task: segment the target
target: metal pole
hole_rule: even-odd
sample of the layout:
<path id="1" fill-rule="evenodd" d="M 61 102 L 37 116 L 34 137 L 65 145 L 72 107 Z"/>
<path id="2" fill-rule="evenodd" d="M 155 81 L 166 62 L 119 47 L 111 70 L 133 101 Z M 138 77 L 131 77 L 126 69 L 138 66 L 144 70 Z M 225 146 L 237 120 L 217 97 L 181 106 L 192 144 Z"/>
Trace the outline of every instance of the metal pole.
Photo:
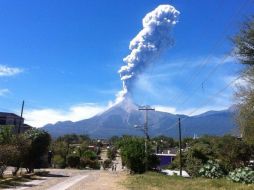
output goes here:
<path id="1" fill-rule="evenodd" d="M 18 130 L 18 134 L 20 134 L 22 121 L 23 115 L 24 104 L 24 100 L 23 99 L 22 104 L 21 113 L 20 118 Z"/>
<path id="2" fill-rule="evenodd" d="M 179 125 L 179 146 L 180 160 L 180 176 L 182 176 L 182 148 L 181 143 L 182 145 L 181 138 L 181 121 L 180 117 L 178 121 Z"/>

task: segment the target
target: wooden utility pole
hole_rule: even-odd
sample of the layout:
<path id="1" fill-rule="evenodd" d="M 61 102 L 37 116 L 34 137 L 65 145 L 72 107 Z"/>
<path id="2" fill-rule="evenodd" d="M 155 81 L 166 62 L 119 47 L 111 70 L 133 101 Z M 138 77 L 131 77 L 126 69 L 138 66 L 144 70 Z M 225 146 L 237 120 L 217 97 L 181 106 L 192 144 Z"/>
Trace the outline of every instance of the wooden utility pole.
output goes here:
<path id="1" fill-rule="evenodd" d="M 22 102 L 22 105 L 20 117 L 18 130 L 18 134 L 20 134 L 22 121 L 23 116 L 24 104 L 24 99 Z"/>
<path id="2" fill-rule="evenodd" d="M 181 120 L 179 117 L 178 121 L 179 127 L 179 147 L 180 161 L 179 159 L 180 163 L 180 176 L 182 176 L 182 147 L 181 143 L 182 145 L 181 138 Z"/>
<path id="3" fill-rule="evenodd" d="M 143 106 L 138 109 L 141 110 L 145 111 L 145 116 L 144 131 L 145 135 L 147 140 L 149 140 L 148 129 L 148 111 L 153 111 L 156 109 L 149 107 L 151 106 Z"/>
<path id="4" fill-rule="evenodd" d="M 146 165 L 146 171 L 147 169 L 147 163 L 148 159 L 147 150 L 147 143 L 149 139 L 148 130 L 148 111 L 153 111 L 156 109 L 149 107 L 151 106 L 141 106 L 143 107 L 139 107 L 139 110 L 145 111 L 145 121 L 144 126 L 145 142 L 145 149 L 146 163 L 145 161 Z"/>

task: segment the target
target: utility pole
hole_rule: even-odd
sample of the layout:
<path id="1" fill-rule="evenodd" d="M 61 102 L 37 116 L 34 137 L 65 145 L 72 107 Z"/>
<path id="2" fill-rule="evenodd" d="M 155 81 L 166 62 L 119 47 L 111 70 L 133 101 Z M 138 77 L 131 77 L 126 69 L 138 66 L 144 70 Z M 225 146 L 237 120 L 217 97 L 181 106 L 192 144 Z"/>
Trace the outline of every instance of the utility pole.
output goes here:
<path id="1" fill-rule="evenodd" d="M 147 143 L 149 139 L 148 130 L 148 111 L 153 111 L 156 109 L 149 107 L 151 106 L 146 105 L 148 106 L 143 106 L 138 108 L 140 109 L 138 110 L 145 111 L 145 121 L 144 126 L 145 142 L 145 160 L 146 158 L 145 162 L 146 166 L 146 172 L 147 170 L 147 163 L 148 159 L 147 150 Z"/>
<path id="2" fill-rule="evenodd" d="M 21 114 L 20 117 L 21 117 L 19 121 L 18 134 L 20 134 L 21 127 L 23 115 L 24 105 L 24 99 L 22 102 Z"/>
<path id="3" fill-rule="evenodd" d="M 180 176 L 182 176 L 182 147 L 181 143 L 182 145 L 181 138 L 181 120 L 179 117 L 178 121 L 179 127 L 179 149 L 180 153 L 179 151 L 180 155 L 180 161 L 179 159 L 180 163 Z"/>
<path id="4" fill-rule="evenodd" d="M 148 111 L 153 111 L 156 109 L 149 107 L 151 106 L 141 106 L 143 107 L 139 107 L 139 110 L 145 111 L 145 116 L 144 131 L 145 135 L 147 140 L 149 140 L 148 129 Z"/>

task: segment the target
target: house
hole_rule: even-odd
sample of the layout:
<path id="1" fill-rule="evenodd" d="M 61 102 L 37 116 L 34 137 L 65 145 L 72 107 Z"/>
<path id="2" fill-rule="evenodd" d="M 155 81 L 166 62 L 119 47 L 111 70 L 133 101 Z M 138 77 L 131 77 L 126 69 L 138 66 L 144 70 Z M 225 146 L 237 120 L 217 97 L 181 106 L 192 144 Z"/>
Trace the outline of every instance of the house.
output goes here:
<path id="1" fill-rule="evenodd" d="M 162 168 L 171 164 L 175 158 L 176 156 L 176 154 L 157 154 L 155 155 L 159 158 L 160 162 L 160 164 L 156 167 Z"/>
<path id="2" fill-rule="evenodd" d="M 21 133 L 26 131 L 27 130 L 32 128 L 32 127 L 26 124 L 24 124 L 24 118 L 21 117 L 13 113 L 4 112 L 0 112 L 0 125 L 6 126 L 4 125 L 14 126 L 13 132 L 15 133 L 19 133 L 18 132 L 20 126 L 20 131 Z"/>

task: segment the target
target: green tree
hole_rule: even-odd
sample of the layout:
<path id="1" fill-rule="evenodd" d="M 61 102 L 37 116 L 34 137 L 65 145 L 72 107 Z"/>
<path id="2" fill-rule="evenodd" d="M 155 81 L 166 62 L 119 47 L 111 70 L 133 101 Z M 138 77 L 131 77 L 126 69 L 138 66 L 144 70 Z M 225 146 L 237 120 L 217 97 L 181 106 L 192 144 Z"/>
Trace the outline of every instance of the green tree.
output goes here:
<path id="1" fill-rule="evenodd" d="M 48 153 L 48 149 L 50 144 L 51 138 L 49 134 L 47 132 L 39 130 L 40 129 L 32 129 L 27 131 L 26 131 L 24 135 L 25 135 L 27 139 L 31 140 L 31 144 L 28 151 L 29 151 L 28 155 L 25 157 L 24 164 L 26 168 L 27 168 L 29 173 L 33 172 L 34 168 L 36 167 L 40 167 L 42 164 L 43 160 L 43 156 L 44 156 Z"/>
<path id="2" fill-rule="evenodd" d="M 233 41 L 235 45 L 236 49 L 235 54 L 237 58 L 241 61 L 241 63 L 254 66 L 254 26 L 254 17 L 253 17 L 244 23 L 239 33 L 234 37 Z"/>
<path id="3" fill-rule="evenodd" d="M 214 151 L 219 162 L 224 168 L 227 172 L 232 170 L 243 166 L 247 166 L 251 156 L 251 150 L 249 146 L 245 143 L 239 139 L 236 139 L 238 138 L 232 136 L 226 135 L 226 136 L 219 138 L 215 145 L 215 149 Z"/>
<path id="4" fill-rule="evenodd" d="M 222 137 L 206 136 L 202 137 L 191 142 L 190 146 L 187 150 L 183 152 L 182 160 L 183 166 L 190 175 L 194 176 L 198 176 L 200 168 L 209 160 L 212 160 L 217 162 L 221 165 L 224 172 L 227 173 L 235 168 L 243 166 L 247 166 L 249 160 L 251 156 L 251 150 L 249 146 L 243 141 L 235 137 L 228 135 Z M 172 164 L 171 168 L 179 168 L 179 154 L 178 154 Z"/>
<path id="5" fill-rule="evenodd" d="M 116 157 L 117 153 L 117 149 L 114 147 L 110 147 L 112 148 L 108 148 L 107 151 L 107 156 L 110 160 L 114 160 Z"/>
<path id="6" fill-rule="evenodd" d="M 60 165 L 64 168 L 65 166 L 66 168 L 67 161 L 67 157 L 69 153 L 69 148 L 70 148 L 68 143 L 60 139 L 58 139 L 58 140 L 52 143 L 51 147 L 53 154 L 54 157 L 57 157 L 57 159 L 53 159 L 54 161 L 57 160 L 57 161 L 62 160 Z M 58 165 L 60 164 L 54 163 Z M 62 159 L 58 158 L 61 157 Z"/>
<path id="7" fill-rule="evenodd" d="M 97 158 L 97 156 L 95 152 L 88 150 L 89 151 L 85 151 L 82 156 L 87 159 L 92 160 L 96 160 Z"/>
<path id="8" fill-rule="evenodd" d="M 154 137 L 152 140 L 156 146 L 156 147 L 159 152 L 164 150 L 165 149 L 173 148 L 173 147 L 177 146 L 177 142 L 171 137 L 163 136 L 165 135 L 159 135 L 161 136 Z"/>
<path id="9" fill-rule="evenodd" d="M 115 144 L 121 139 L 121 138 L 117 136 L 113 136 L 109 139 L 109 143 L 114 145 Z"/>
<path id="10" fill-rule="evenodd" d="M 235 57 L 241 61 L 239 62 L 246 66 L 244 72 L 242 73 L 242 77 L 243 81 L 245 81 L 244 85 L 238 85 L 238 90 L 236 96 L 238 99 L 238 105 L 239 113 L 237 117 L 237 120 L 240 127 L 241 132 L 245 141 L 254 146 L 254 17 L 253 17 L 244 23 L 241 29 L 238 34 L 234 37 L 233 41 L 235 45 Z"/>
<path id="11" fill-rule="evenodd" d="M 9 125 L 0 125 L 0 144 L 11 144 L 14 136 L 13 133 L 13 126 Z"/>
<path id="12" fill-rule="evenodd" d="M 6 144 L 4 145 L 0 145 L 0 177 L 4 177 L 3 176 L 4 171 L 8 168 L 6 167 L 11 165 L 12 165 L 12 164 L 16 159 L 17 156 L 19 156 L 19 152 L 17 148 L 18 147 L 16 147 L 12 145 Z"/>
<path id="13" fill-rule="evenodd" d="M 133 137 L 123 137 L 121 141 L 119 143 L 121 157 L 123 162 L 132 172 L 137 173 L 141 173 L 145 172 L 147 168 L 155 167 L 153 166 L 157 164 L 158 164 L 158 158 L 153 156 L 152 155 L 152 150 L 150 145 L 148 141 L 147 146 L 147 154 L 145 151 L 145 141 L 143 138 Z"/>

